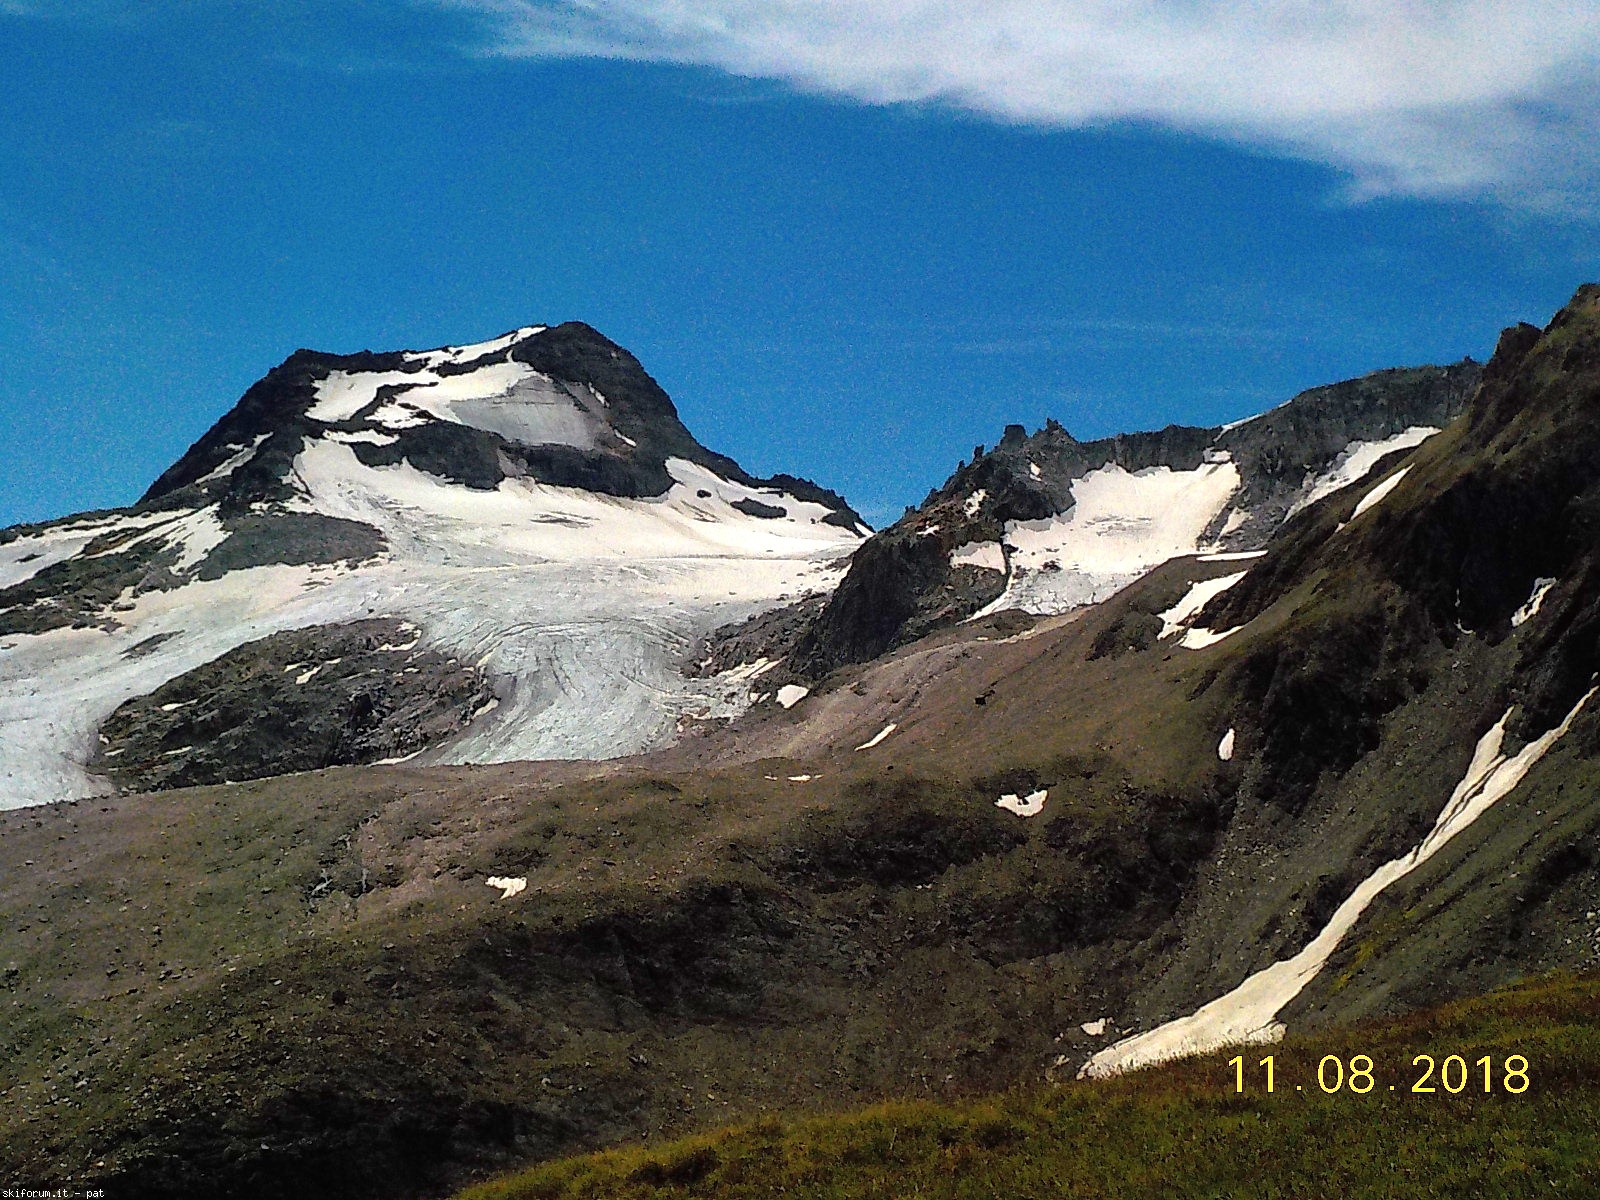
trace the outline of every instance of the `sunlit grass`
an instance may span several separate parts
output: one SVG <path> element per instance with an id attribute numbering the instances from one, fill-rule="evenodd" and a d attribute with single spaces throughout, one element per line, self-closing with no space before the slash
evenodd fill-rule
<path id="1" fill-rule="evenodd" d="M 1394 1021 L 1365 1025 L 1243 1050 L 1247 1087 L 1239 1094 L 1230 1050 L 1105 1082 L 1043 1086 L 959 1103 L 892 1102 L 850 1113 L 786 1121 L 769 1119 L 684 1139 L 559 1160 L 462 1192 L 458 1200 L 587 1200 L 674 1197 L 848 1200 L 875 1198 L 1108 1197 L 1503 1197 L 1600 1195 L 1600 980 L 1560 976 Z M 1346 1070 L 1357 1054 L 1373 1059 L 1371 1091 L 1357 1095 L 1346 1085 L 1330 1095 L 1318 1084 L 1318 1063 L 1329 1054 Z M 1460 1055 L 1469 1068 L 1460 1094 L 1450 1094 L 1433 1074 L 1431 1095 L 1410 1090 L 1424 1073 L 1414 1058 Z M 1507 1093 L 1504 1060 L 1512 1054 L 1529 1060 L 1527 1091 Z M 1266 1095 L 1260 1059 L 1273 1055 L 1275 1091 Z M 1493 1059 L 1492 1090 L 1485 1094 L 1479 1058 Z"/>

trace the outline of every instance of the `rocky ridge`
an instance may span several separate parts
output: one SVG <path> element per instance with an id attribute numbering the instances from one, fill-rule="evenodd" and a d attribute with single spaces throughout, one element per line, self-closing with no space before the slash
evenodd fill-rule
<path id="1" fill-rule="evenodd" d="M 1453 366 L 1387 370 L 1301 393 L 1276 409 L 1232 426 L 1205 428 L 1179 426 L 1080 443 L 1054 421 L 1030 436 L 1021 425 L 1008 426 L 997 447 L 981 448 L 919 506 L 857 550 L 850 571 L 821 614 L 809 621 L 788 665 L 797 675 L 815 679 L 983 611 L 1011 607 L 1049 614 L 1100 600 L 1170 557 L 1208 550 L 1216 553 L 1257 551 L 1292 512 L 1364 472 L 1381 453 L 1414 445 L 1458 416 L 1477 384 L 1482 368 L 1470 359 Z"/>

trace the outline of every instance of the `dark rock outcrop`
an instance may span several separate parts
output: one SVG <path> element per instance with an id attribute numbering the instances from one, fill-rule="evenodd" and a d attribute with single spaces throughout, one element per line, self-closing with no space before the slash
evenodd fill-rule
<path id="1" fill-rule="evenodd" d="M 125 789 L 142 791 L 244 780 L 340 765 L 365 764 L 415 753 L 458 733 L 494 699 L 492 683 L 473 667 L 420 645 L 418 629 L 392 617 L 283 632 L 240 647 L 120 706 L 101 728 L 101 748 L 91 766 Z"/>

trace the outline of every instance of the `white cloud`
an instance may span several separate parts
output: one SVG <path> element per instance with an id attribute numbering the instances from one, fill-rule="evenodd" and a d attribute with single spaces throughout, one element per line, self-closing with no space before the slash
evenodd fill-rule
<path id="1" fill-rule="evenodd" d="M 1537 5 L 1507 0 L 1232 0 L 529 0 L 434 0 L 490 19 L 496 53 L 537 56 L 601 56 L 699 65 L 871 103 L 934 102 L 1005 120 L 1057 128 L 1140 121 L 1333 165 L 1349 174 L 1356 197 L 1390 194 L 1496 199 L 1514 206 L 1593 211 L 1600 153 L 1600 0 L 1555 0 Z"/>

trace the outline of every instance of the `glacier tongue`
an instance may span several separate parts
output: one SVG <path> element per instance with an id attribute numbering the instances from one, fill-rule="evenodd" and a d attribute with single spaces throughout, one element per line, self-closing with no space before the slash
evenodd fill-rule
<path id="1" fill-rule="evenodd" d="M 125 531 L 129 545 L 161 537 L 178 555 L 178 586 L 124 595 L 84 627 L 0 636 L 0 808 L 101 794 L 108 785 L 88 772 L 101 723 L 120 705 L 243 644 L 279 631 L 348 622 L 374 615 L 403 617 L 421 626 L 425 644 L 478 664 L 501 681 L 501 703 L 479 715 L 463 736 L 412 761 L 488 762 L 538 758 L 606 758 L 662 745 L 693 720 L 732 717 L 749 705 L 747 681 L 683 678 L 678 663 L 699 637 L 798 593 L 832 589 L 860 534 L 823 521 L 832 511 L 821 504 L 731 481 L 685 459 L 668 461 L 675 483 L 666 496 L 638 501 L 509 478 L 492 491 L 452 485 L 405 464 L 365 467 L 343 441 L 317 439 L 294 462 L 301 495 L 288 509 L 363 521 L 384 532 L 389 553 L 369 565 L 260 566 L 200 579 L 192 570 L 220 540 L 215 506 L 154 518 L 140 514 L 55 528 L 7 544 L 0 565 L 22 579 L 36 566 L 81 552 L 91 537 Z M 752 516 L 734 505 L 757 498 L 783 517 Z"/>

